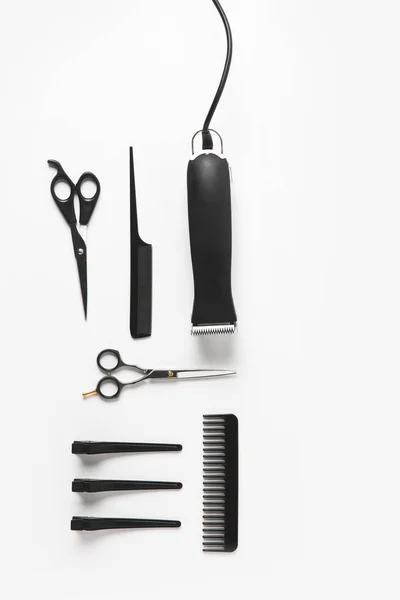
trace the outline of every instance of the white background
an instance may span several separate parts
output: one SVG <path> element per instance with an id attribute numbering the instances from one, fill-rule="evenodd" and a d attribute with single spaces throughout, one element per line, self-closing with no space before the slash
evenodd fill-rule
<path id="1" fill-rule="evenodd" d="M 199 340 L 189 337 L 193 290 L 187 225 L 186 172 L 192 134 L 200 128 L 216 88 L 225 56 L 225 33 L 211 0 L 2 1 L 0 19 L 1 299 L 2 416 L 1 421 L 1 595 L 5 598 L 193 598 L 265 597 L 275 599 L 399 598 L 400 516 L 399 456 L 400 260 L 400 165 L 399 4 L 389 0 L 223 0 L 234 34 L 234 58 L 228 86 L 212 125 L 222 134 L 233 173 L 233 288 L 240 332 L 233 338 Z M 207 412 L 235 412 L 240 420 L 240 545 L 234 556 L 201 554 L 201 415 Z M 51 199 L 49 157 L 59 160 L 74 181 L 86 169 L 97 173 L 103 190 L 88 231 L 89 320 L 85 324 L 69 230 Z M 84 401 L 80 394 L 98 381 L 96 354 L 107 346 L 119 348 L 124 358 L 148 367 L 236 367 L 236 379 L 148 384 L 125 392 L 118 402 L 108 404 L 95 397 Z M 135 150 L 140 233 L 154 247 L 153 334 L 149 340 L 132 341 L 129 334 L 129 250 L 128 145 Z M 185 483 L 181 492 L 111 494 L 89 499 L 70 493 L 71 479 L 79 476 L 171 479 Z M 127 456 L 86 461 L 70 453 L 73 439 L 182 442 L 185 451 L 177 455 Z M 71 515 L 181 518 L 181 530 L 74 533 L 68 529 Z"/>

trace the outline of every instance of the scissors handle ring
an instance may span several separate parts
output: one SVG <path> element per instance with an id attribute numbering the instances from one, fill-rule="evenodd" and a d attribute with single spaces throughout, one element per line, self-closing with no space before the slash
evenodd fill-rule
<path id="1" fill-rule="evenodd" d="M 48 163 L 50 167 L 55 168 L 57 172 L 52 181 L 50 188 L 52 197 L 63 216 L 69 225 L 72 225 L 77 223 L 74 207 L 74 197 L 76 189 L 74 184 L 68 176 L 58 161 L 50 159 Z M 56 192 L 56 185 L 59 183 L 66 183 L 70 189 L 70 193 L 68 197 L 64 199 L 59 197 Z"/>
<path id="2" fill-rule="evenodd" d="M 80 209 L 80 217 L 79 219 L 80 225 L 87 226 L 95 208 L 99 197 L 101 188 L 100 183 L 98 179 L 92 172 L 86 172 L 81 175 L 75 187 L 79 199 Z M 92 182 L 96 186 L 96 190 L 92 197 L 85 197 L 82 192 L 82 187 L 83 183 L 88 181 Z"/>
<path id="3" fill-rule="evenodd" d="M 151 369 L 145 369 L 137 365 L 129 364 L 125 363 L 122 359 L 120 354 L 118 350 L 113 349 L 105 349 L 100 352 L 97 357 L 97 363 L 98 367 L 103 373 L 108 374 L 115 372 L 119 369 L 124 367 L 138 371 L 147 377 L 150 373 Z M 115 364 L 108 366 L 104 365 L 103 358 L 106 356 L 110 356 L 114 358 Z"/>
<path id="4" fill-rule="evenodd" d="M 118 350 L 112 349 L 104 349 L 98 354 L 97 359 L 97 364 L 100 370 L 104 373 L 108 374 L 113 372 L 125 365 Z M 114 358 L 116 362 L 115 364 L 109 367 L 104 366 L 103 358 L 107 356 L 110 356 Z"/>
<path id="5" fill-rule="evenodd" d="M 121 391 L 125 384 L 122 384 L 118 379 L 111 375 L 107 375 L 99 380 L 96 388 L 96 392 L 99 396 L 105 400 L 109 400 L 116 399 L 119 395 Z M 115 389 L 114 393 L 108 394 L 104 392 L 104 388 L 106 384 L 111 384 Z"/>
<path id="6" fill-rule="evenodd" d="M 117 398 L 120 394 L 122 390 L 125 386 L 133 386 L 152 376 L 153 370 L 150 370 L 141 377 L 136 380 L 123 383 L 116 378 L 116 377 L 111 375 L 107 375 L 99 380 L 96 389 L 96 393 L 102 398 L 106 400 L 112 400 Z M 107 394 L 104 390 L 104 385 L 111 384 L 115 389 L 114 393 Z"/>

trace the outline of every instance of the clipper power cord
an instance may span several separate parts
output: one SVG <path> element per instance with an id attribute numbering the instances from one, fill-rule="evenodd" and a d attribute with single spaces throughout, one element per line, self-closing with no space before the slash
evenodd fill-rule
<path id="1" fill-rule="evenodd" d="M 222 76 L 219 86 L 202 128 L 192 138 L 192 158 L 189 162 L 187 174 L 189 226 L 191 251 L 194 282 L 194 302 L 192 316 L 192 335 L 235 333 L 237 320 L 231 290 L 231 252 L 232 246 L 231 213 L 230 172 L 228 163 L 223 154 L 223 144 L 221 136 L 209 126 L 224 89 L 229 72 L 232 56 L 232 35 L 228 20 L 218 0 L 212 0 L 223 21 L 227 38 L 227 54 Z M 196 155 L 194 151 L 194 138 L 201 133 L 202 140 L 202 152 Z M 221 147 L 221 153 L 213 151 L 213 142 L 211 131 L 218 136 Z"/>

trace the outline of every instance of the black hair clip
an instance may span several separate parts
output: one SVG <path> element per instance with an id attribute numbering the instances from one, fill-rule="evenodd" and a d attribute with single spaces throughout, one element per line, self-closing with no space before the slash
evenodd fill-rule
<path id="1" fill-rule="evenodd" d="M 74 479 L 72 483 L 72 492 L 83 492 L 90 493 L 114 491 L 154 490 L 159 490 L 182 489 L 182 483 L 178 482 L 143 481 L 142 481 L 99 479 L 88 479 Z"/>
<path id="2" fill-rule="evenodd" d="M 122 518 L 98 518 L 85 516 L 81 517 L 74 516 L 71 521 L 71 530 L 76 531 L 93 531 L 109 529 L 127 529 L 150 528 L 177 528 L 181 526 L 181 522 L 174 520 L 146 519 Z"/>
<path id="3" fill-rule="evenodd" d="M 178 444 L 139 443 L 119 442 L 106 442 L 84 441 L 74 441 L 72 445 L 72 454 L 85 454 L 92 455 L 96 454 L 113 453 L 163 452 L 170 451 L 182 451 L 182 445 Z"/>

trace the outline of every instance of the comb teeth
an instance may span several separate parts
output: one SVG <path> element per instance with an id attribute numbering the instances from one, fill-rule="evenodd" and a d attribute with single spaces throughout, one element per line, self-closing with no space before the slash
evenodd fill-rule
<path id="1" fill-rule="evenodd" d="M 236 330 L 236 323 L 228 323 L 224 324 L 217 324 L 193 325 L 192 327 L 191 334 L 195 336 L 202 335 L 211 335 L 230 334 L 234 334 Z"/>
<path id="2" fill-rule="evenodd" d="M 231 552 L 236 550 L 238 542 L 238 423 L 236 415 L 204 415 L 203 420 L 203 552 Z"/>

